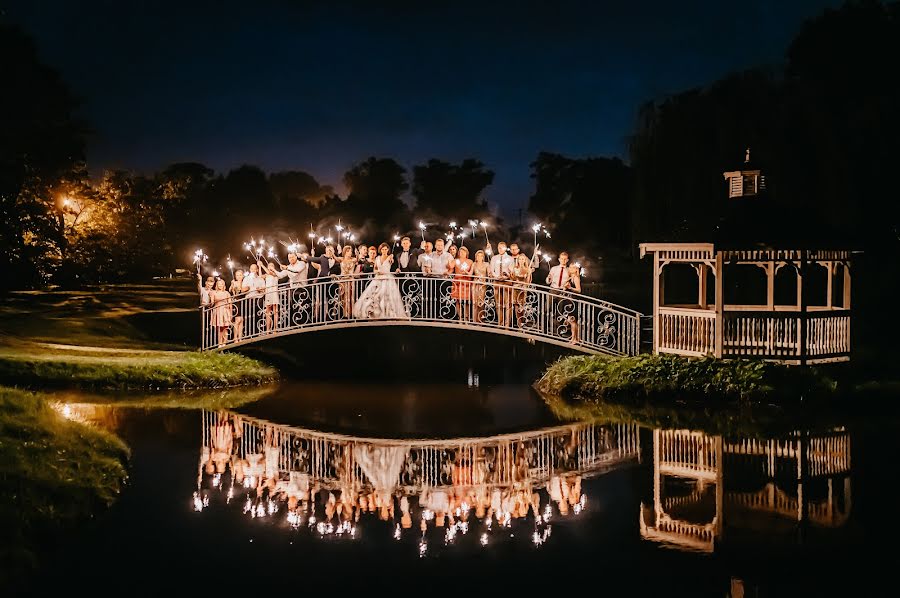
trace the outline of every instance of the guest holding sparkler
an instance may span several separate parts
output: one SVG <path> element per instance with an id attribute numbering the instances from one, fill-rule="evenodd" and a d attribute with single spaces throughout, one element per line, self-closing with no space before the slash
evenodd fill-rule
<path id="1" fill-rule="evenodd" d="M 551 333 L 561 336 L 568 331 L 571 337 L 573 328 L 569 318 L 574 310 L 574 304 L 563 296 L 569 284 L 569 269 L 568 264 L 569 256 L 567 252 L 561 252 L 558 257 L 559 263 L 551 268 L 546 280 L 552 291 L 557 297 L 551 301 Z M 553 320 L 557 322 L 554 328 Z"/>
<path id="2" fill-rule="evenodd" d="M 211 302 L 211 294 L 214 288 L 215 282 L 215 278 L 212 276 L 208 276 L 204 286 L 202 275 L 198 273 L 197 277 L 198 279 L 198 292 L 200 296 L 202 306 L 209 305 Z"/>
<path id="3" fill-rule="evenodd" d="M 470 307 L 472 291 L 471 286 L 473 263 L 468 257 L 468 249 L 464 246 L 457 251 L 456 259 L 450 263 L 450 273 L 454 278 L 453 286 L 451 294 L 457 305 L 457 313 L 461 321 L 468 321 L 471 317 Z"/>
<path id="4" fill-rule="evenodd" d="M 484 306 L 487 286 L 486 282 L 490 275 L 489 265 L 485 260 L 485 252 L 482 250 L 477 250 L 475 254 L 475 259 L 472 265 L 472 277 L 473 281 L 471 285 L 472 313 L 473 322 L 484 323 L 485 318 L 484 313 Z"/>
<path id="5" fill-rule="evenodd" d="M 309 262 L 317 272 L 317 279 L 326 279 L 333 277 L 340 276 L 342 258 L 336 257 L 334 244 L 328 243 L 325 248 L 325 254 L 315 257 L 310 257 Z M 314 318 L 320 321 L 337 318 L 338 314 L 334 313 L 332 317 L 328 317 L 328 298 L 336 299 L 338 293 L 333 283 L 323 282 L 315 286 L 315 297 Z"/>
<path id="6" fill-rule="evenodd" d="M 218 344 L 220 348 L 228 342 L 228 332 L 232 325 L 232 309 L 231 294 L 227 291 L 224 279 L 220 278 L 216 283 L 214 290 L 209 293 L 210 300 L 213 306 L 212 323 L 218 332 Z"/>
<path id="7" fill-rule="evenodd" d="M 568 267 L 568 279 L 565 286 L 566 290 L 571 293 L 581 293 L 580 272 L 580 266 L 573 264 Z M 578 323 L 574 313 L 569 313 L 566 320 L 569 326 L 570 334 L 570 342 L 575 343 L 579 342 L 579 332 Z"/>
<path id="8" fill-rule="evenodd" d="M 529 286 L 532 280 L 532 275 L 531 260 L 525 255 L 518 252 L 518 247 L 514 245 L 516 249 L 515 265 L 510 272 L 510 279 L 513 283 L 513 302 L 515 306 L 515 312 L 517 325 L 521 328 L 529 324 L 534 322 L 534 316 L 529 317 L 527 322 L 524 315 Z"/>
<path id="9" fill-rule="evenodd" d="M 238 342 L 242 340 L 244 329 L 243 330 L 244 320 L 241 308 L 242 302 L 237 307 L 232 300 L 233 324 L 233 341 Z M 240 268 L 234 271 L 234 277 L 229 287 L 228 291 L 234 300 L 243 293 L 244 270 Z"/>
<path id="10" fill-rule="evenodd" d="M 418 258 L 423 254 L 426 244 L 423 240 L 421 248 L 411 248 L 411 241 L 410 237 L 406 236 L 400 240 L 400 249 L 394 252 L 394 262 L 395 272 L 417 272 L 421 271 L 421 263 Z"/>
<path id="11" fill-rule="evenodd" d="M 367 253 L 357 261 L 357 270 L 367 279 L 372 277 L 370 276 L 374 273 L 375 267 L 375 260 L 377 256 L 377 248 L 373 245 L 368 247 L 367 248 Z"/>
<path id="12" fill-rule="evenodd" d="M 344 318 L 350 319 L 352 315 L 352 305 L 354 297 L 353 278 L 356 268 L 358 260 L 351 245 L 347 245 L 343 247 L 340 263 L 341 274 L 340 291 Z"/>
<path id="13" fill-rule="evenodd" d="M 270 262 L 264 267 L 261 262 L 258 262 L 260 270 L 264 272 L 264 285 L 265 290 L 264 303 L 266 315 L 266 329 L 267 333 L 271 333 L 277 328 L 279 320 L 279 301 L 278 282 L 280 277 L 275 262 Z"/>
<path id="14" fill-rule="evenodd" d="M 423 252 L 417 256 L 417 265 L 419 270 L 424 274 L 430 274 L 432 270 L 433 250 L 433 243 L 425 241 L 424 243 Z"/>
<path id="15" fill-rule="evenodd" d="M 496 282 L 494 286 L 497 305 L 497 322 L 499 326 L 504 327 L 509 326 L 511 317 L 512 294 L 509 282 L 510 272 L 514 264 L 514 260 L 507 252 L 507 246 L 505 242 L 499 241 L 497 254 L 490 259 L 490 275 Z M 485 251 L 491 254 L 491 245 L 487 244 Z"/>

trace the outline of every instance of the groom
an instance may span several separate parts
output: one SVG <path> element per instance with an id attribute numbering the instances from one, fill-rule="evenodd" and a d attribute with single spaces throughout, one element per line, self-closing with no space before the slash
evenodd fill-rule
<path id="1" fill-rule="evenodd" d="M 411 248 L 411 238 L 405 235 L 401 240 L 400 247 L 392 256 L 396 274 L 422 272 L 419 263 L 419 258 L 423 251 L 426 242 L 422 242 L 422 248 Z M 411 318 L 421 313 L 420 308 L 416 307 L 421 304 L 421 290 L 415 279 L 415 273 L 398 281 L 401 296 L 409 299 L 411 294 L 415 293 L 416 301 L 410 302 L 409 309 Z"/>
<path id="2" fill-rule="evenodd" d="M 411 238 L 407 236 L 401 239 L 401 248 L 394 252 L 395 273 L 408 272 L 421 272 L 418 263 L 418 256 L 422 253 L 422 249 L 417 248 L 411 249 Z M 422 244 L 424 247 L 424 240 Z"/>

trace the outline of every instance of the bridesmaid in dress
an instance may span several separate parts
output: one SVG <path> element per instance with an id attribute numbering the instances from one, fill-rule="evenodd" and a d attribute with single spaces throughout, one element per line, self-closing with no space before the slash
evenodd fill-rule
<path id="1" fill-rule="evenodd" d="M 524 322 L 524 316 L 525 304 L 527 297 L 527 289 L 532 279 L 532 275 L 531 262 L 528 257 L 523 254 L 519 254 L 516 259 L 514 266 L 510 273 L 510 278 L 513 282 L 513 298 L 517 322 L 520 328 L 532 323 L 534 318 L 531 318 L 532 322 Z"/>
<path id="2" fill-rule="evenodd" d="M 358 259 L 354 254 L 353 246 L 347 245 L 343 248 L 340 262 L 341 270 L 340 295 L 341 296 L 344 318 L 351 319 L 354 294 L 354 276 Z"/>
<path id="3" fill-rule="evenodd" d="M 487 286 L 485 283 L 489 275 L 489 268 L 488 264 L 485 260 L 485 254 L 483 250 L 478 250 L 475 254 L 475 259 L 472 268 L 472 275 L 471 292 L 473 308 L 473 321 L 483 323 L 485 318 L 484 311 L 484 303 Z"/>
<path id="4" fill-rule="evenodd" d="M 473 263 L 468 257 L 469 251 L 464 245 L 458 250 L 456 259 L 450 262 L 450 271 L 454 277 L 453 286 L 451 296 L 456 300 L 457 306 L 457 312 L 461 321 L 468 321 L 471 317 L 470 309 L 471 295 L 471 283 Z"/>
<path id="5" fill-rule="evenodd" d="M 214 289 L 210 294 L 210 299 L 213 305 L 213 323 L 218 332 L 218 345 L 221 347 L 228 342 L 228 332 L 232 325 L 232 313 L 231 294 L 227 291 L 224 279 L 219 278 Z"/>

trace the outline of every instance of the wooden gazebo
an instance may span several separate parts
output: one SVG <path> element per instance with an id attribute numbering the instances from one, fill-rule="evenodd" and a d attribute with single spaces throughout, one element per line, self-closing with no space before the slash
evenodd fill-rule
<path id="1" fill-rule="evenodd" d="M 644 243 L 640 245 L 641 258 L 650 253 L 653 258 L 653 352 L 693 356 L 713 355 L 718 358 L 754 357 L 796 364 L 846 361 L 850 358 L 851 252 L 847 250 L 816 248 L 807 244 L 791 247 L 723 239 L 719 242 L 699 243 Z M 696 302 L 672 304 L 667 302 L 664 271 L 673 264 L 687 264 L 696 272 L 697 287 Z M 730 198 L 745 202 L 753 200 L 766 186 L 760 171 L 749 168 L 749 150 L 744 169 L 725 173 Z M 758 292 L 736 299 L 735 288 L 729 288 L 729 272 L 747 265 L 758 267 L 765 276 L 765 291 L 758 285 Z M 776 301 L 776 276 L 782 284 L 786 275 L 796 278 L 796 289 L 787 300 Z M 714 292 L 709 293 L 710 273 Z M 735 281 L 747 279 L 746 272 L 744 277 L 736 276 Z"/>

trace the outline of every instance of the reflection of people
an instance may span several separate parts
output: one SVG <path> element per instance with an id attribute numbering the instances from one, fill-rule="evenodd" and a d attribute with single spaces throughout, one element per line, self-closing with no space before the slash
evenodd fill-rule
<path id="1" fill-rule="evenodd" d="M 407 314 L 400 292 L 398 283 L 391 272 L 393 261 L 393 256 L 389 255 L 389 246 L 383 242 L 379 247 L 380 255 L 375 258 L 375 277 L 371 280 L 353 308 L 353 315 L 355 319 L 406 318 Z"/>

